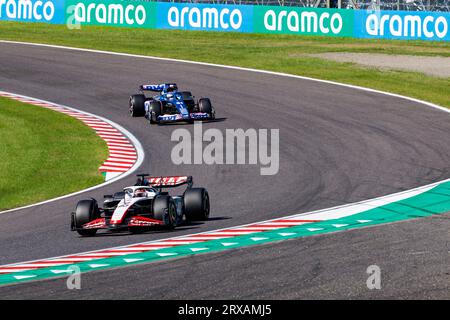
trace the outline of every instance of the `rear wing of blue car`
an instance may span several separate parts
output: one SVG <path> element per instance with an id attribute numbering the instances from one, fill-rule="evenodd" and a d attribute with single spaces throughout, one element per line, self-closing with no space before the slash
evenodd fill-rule
<path id="1" fill-rule="evenodd" d="M 177 90 L 177 85 L 174 83 L 166 83 L 164 84 L 157 84 L 141 85 L 139 90 L 148 91 L 160 92 L 164 90 L 171 89 Z"/>
<path id="2" fill-rule="evenodd" d="M 164 85 L 141 85 L 140 88 L 140 90 L 147 91 L 151 91 L 160 92 L 164 89 Z"/>

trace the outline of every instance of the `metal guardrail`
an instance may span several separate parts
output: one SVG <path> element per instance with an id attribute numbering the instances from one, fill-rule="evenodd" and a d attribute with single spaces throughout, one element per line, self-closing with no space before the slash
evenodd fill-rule
<path id="1" fill-rule="evenodd" d="M 423 11 L 435 11 L 450 12 L 450 0 L 169 0 L 163 1 L 156 0 L 156 2 L 174 2 L 222 4 L 237 5 L 262 5 L 285 6 L 308 7 L 317 7 L 321 8 L 332 7 L 348 9 L 362 9 L 385 10 Z"/>

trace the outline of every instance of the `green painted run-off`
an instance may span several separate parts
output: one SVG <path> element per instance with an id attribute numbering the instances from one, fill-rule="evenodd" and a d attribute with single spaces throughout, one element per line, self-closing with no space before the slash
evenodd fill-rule
<path id="1" fill-rule="evenodd" d="M 94 270 L 102 270 L 130 265 L 166 260 L 204 253 L 216 252 L 285 240 L 358 228 L 441 214 L 450 211 L 450 182 L 445 182 L 426 192 L 410 198 L 375 208 L 343 218 L 328 220 L 321 222 L 304 224 L 298 226 L 240 236 L 185 245 L 139 253 L 78 263 L 74 264 L 0 275 L 0 285 L 58 277 L 70 274 L 69 266 L 78 266 L 83 273 Z"/>

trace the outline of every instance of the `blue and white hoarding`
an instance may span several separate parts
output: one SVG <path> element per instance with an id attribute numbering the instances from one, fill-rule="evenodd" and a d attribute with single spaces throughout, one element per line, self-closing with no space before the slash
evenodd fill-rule
<path id="1" fill-rule="evenodd" d="M 27 22 L 43 22 L 55 24 L 65 24 L 65 0 L 0 0 L 0 20 Z"/>
<path id="2" fill-rule="evenodd" d="M 204 31 L 218 31 L 253 32 L 253 7 L 242 5 L 225 5 L 203 4 L 181 3 L 157 2 L 157 20 L 156 27 L 163 29 L 203 30 Z"/>
<path id="3" fill-rule="evenodd" d="M 354 38 L 375 38 L 405 40 L 421 40 L 450 41 L 449 27 L 450 19 L 450 13 L 438 12 L 395 11 L 373 11 L 355 10 Z"/>

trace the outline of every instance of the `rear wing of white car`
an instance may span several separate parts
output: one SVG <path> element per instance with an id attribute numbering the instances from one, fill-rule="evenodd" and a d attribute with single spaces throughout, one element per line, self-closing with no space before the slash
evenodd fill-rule
<path id="1" fill-rule="evenodd" d="M 151 177 L 147 174 L 138 174 L 139 179 L 136 185 L 142 185 L 161 188 L 165 188 L 178 187 L 186 184 L 189 187 L 191 187 L 193 183 L 193 179 L 192 176 L 169 176 L 155 177 Z"/>

